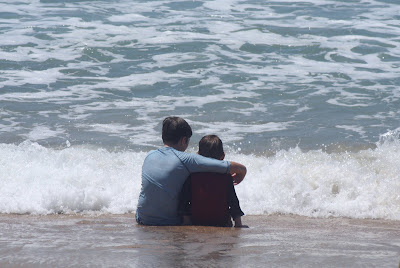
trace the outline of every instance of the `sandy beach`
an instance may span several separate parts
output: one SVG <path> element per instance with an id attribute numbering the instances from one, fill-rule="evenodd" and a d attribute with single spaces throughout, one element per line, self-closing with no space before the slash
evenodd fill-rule
<path id="1" fill-rule="evenodd" d="M 288 215 L 256 216 L 245 216 L 242 221 L 251 228 L 243 229 L 190 226 L 158 227 L 140 226 L 135 223 L 134 214 L 89 216 L 83 215 L 58 215 L 42 216 L 1 214 L 0 219 L 0 267 L 398 267 L 400 252 L 400 221 L 347 219 L 343 218 L 317 219 Z"/>

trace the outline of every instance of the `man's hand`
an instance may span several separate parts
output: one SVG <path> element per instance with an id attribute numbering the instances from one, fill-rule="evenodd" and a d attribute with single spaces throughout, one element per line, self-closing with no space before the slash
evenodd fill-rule
<path id="1" fill-rule="evenodd" d="M 236 185 L 240 183 L 243 179 L 244 178 L 240 178 L 236 176 L 238 175 L 235 173 L 231 174 L 231 175 L 233 179 L 233 184 Z"/>
<path id="2" fill-rule="evenodd" d="M 230 174 L 232 175 L 234 184 L 235 185 L 239 184 L 244 178 L 247 172 L 247 170 L 245 166 L 236 162 L 231 161 L 230 164 L 231 164 L 230 169 Z"/>

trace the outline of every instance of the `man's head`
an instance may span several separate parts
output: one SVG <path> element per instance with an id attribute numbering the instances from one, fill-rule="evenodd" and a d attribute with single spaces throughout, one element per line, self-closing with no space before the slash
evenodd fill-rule
<path id="1" fill-rule="evenodd" d="M 175 148 L 182 151 L 186 150 L 187 146 L 188 146 L 189 140 L 192 135 L 192 130 L 190 126 L 183 118 L 177 117 L 168 117 L 163 120 L 162 135 L 162 139 L 164 144 Z"/>
<path id="2" fill-rule="evenodd" d="M 217 159 L 222 160 L 224 159 L 225 155 L 223 149 L 223 144 L 219 137 L 215 135 L 207 135 L 202 138 L 199 142 L 199 151 L 198 153 L 203 156 Z"/>

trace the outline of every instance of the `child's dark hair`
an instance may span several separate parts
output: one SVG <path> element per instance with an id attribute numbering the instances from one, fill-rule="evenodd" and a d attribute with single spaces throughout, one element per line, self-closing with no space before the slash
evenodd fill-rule
<path id="1" fill-rule="evenodd" d="M 214 135 L 205 135 L 199 142 L 199 154 L 203 156 L 217 159 L 221 159 L 222 156 L 223 158 L 224 153 L 223 148 L 223 144 L 221 140 L 218 136 Z"/>

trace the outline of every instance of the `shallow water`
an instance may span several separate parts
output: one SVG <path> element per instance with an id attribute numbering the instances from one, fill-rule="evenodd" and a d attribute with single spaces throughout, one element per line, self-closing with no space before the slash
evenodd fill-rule
<path id="1" fill-rule="evenodd" d="M 244 217 L 244 222 L 251 227 L 246 229 L 189 226 L 185 227 L 158 227 L 140 226 L 135 223 L 134 215 L 103 215 L 98 217 L 62 215 L 49 216 L 7 215 L 2 214 L 0 218 L 0 267 L 188 267 L 286 267 L 290 266 L 311 267 L 397 267 L 400 256 L 399 221 L 360 220 L 348 219 L 313 219 L 295 216 L 274 215 L 269 217 L 261 216 Z"/>

